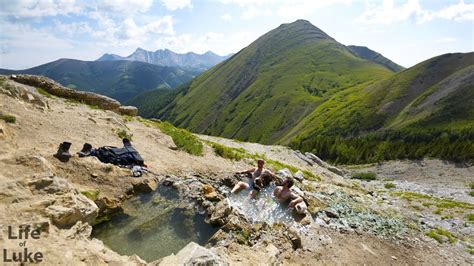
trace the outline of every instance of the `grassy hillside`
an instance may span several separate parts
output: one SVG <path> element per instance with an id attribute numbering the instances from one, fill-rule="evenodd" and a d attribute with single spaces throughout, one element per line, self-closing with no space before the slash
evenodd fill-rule
<path id="1" fill-rule="evenodd" d="M 185 70 L 177 67 L 164 67 L 141 62 L 129 61 L 84 61 L 69 59 L 61 59 L 56 61 L 25 70 L 16 71 L 6 70 L 0 70 L 0 74 L 24 73 L 29 74 L 44 75 L 68 87 L 81 90 L 90 91 L 105 95 L 116 99 L 123 102 L 145 91 L 156 89 L 170 89 L 175 87 L 192 79 L 198 72 L 189 70 Z"/>
<path id="2" fill-rule="evenodd" d="M 417 158 L 428 156 L 459 160 L 474 160 L 474 78 L 474 53 L 466 54 L 448 54 L 433 58 L 379 82 L 368 82 L 337 93 L 324 103 L 319 106 L 286 136 L 282 142 L 291 144 L 293 148 L 315 152 L 340 162 L 355 162 L 376 161 L 380 159 Z"/>
<path id="3" fill-rule="evenodd" d="M 272 143 L 284 136 L 302 119 L 334 94 L 347 88 L 373 80 L 382 79 L 394 73 L 383 66 L 356 56 L 349 49 L 306 21 L 299 20 L 293 23 L 284 24 L 264 35 L 228 60 L 216 66 L 193 80 L 188 87 L 183 88 L 172 102 L 155 114 L 179 126 L 184 127 L 196 132 L 264 143 Z"/>
<path id="4" fill-rule="evenodd" d="M 350 46 L 347 46 L 350 50 L 358 56 L 360 57 L 368 60 L 382 65 L 395 72 L 398 72 L 404 70 L 405 68 L 397 64 L 386 58 L 380 54 L 366 47 L 362 46 L 348 45 Z"/>

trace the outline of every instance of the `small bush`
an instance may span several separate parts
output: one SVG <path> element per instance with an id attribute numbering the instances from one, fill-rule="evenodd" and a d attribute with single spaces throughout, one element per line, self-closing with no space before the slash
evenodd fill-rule
<path id="1" fill-rule="evenodd" d="M 439 243 L 443 243 L 443 239 L 442 236 L 443 236 L 447 237 L 449 242 L 452 244 L 456 242 L 456 239 L 452 233 L 442 228 L 436 228 L 438 229 L 433 229 L 426 234 L 427 236 L 432 238 L 439 242 Z"/>
<path id="2" fill-rule="evenodd" d="M 474 197 L 474 191 L 470 191 L 472 192 L 469 192 L 469 195 L 472 197 Z"/>
<path id="3" fill-rule="evenodd" d="M 211 141 L 210 145 L 213 147 L 215 154 L 221 157 L 233 160 L 240 160 L 244 158 L 246 153 L 244 149 L 239 149 L 228 147 L 225 146 L 217 143 L 212 143 Z"/>
<path id="4" fill-rule="evenodd" d="M 44 96 L 48 98 L 53 98 L 54 96 L 45 90 L 41 88 L 36 88 L 38 93 L 39 93 Z"/>
<path id="5" fill-rule="evenodd" d="M 96 201 L 100 192 L 101 191 L 97 190 L 95 191 L 81 191 L 81 195 L 82 194 L 88 198 L 93 201 Z"/>
<path id="6" fill-rule="evenodd" d="M 469 221 L 467 222 L 474 223 L 474 214 L 472 213 L 468 214 L 464 217 Z"/>
<path id="7" fill-rule="evenodd" d="M 122 129 L 121 130 L 117 130 L 117 136 L 121 139 L 127 138 L 128 139 L 131 141 L 132 141 L 133 134 L 128 133 L 126 130 Z"/>
<path id="8" fill-rule="evenodd" d="M 203 144 L 198 138 L 188 131 L 184 129 L 174 127 L 173 125 L 167 122 L 153 122 L 148 120 L 144 120 L 145 124 L 154 126 L 158 128 L 165 134 L 169 135 L 173 140 L 173 141 L 178 148 L 185 151 L 190 154 L 195 155 L 199 155 L 199 156 L 203 154 Z"/>
<path id="9" fill-rule="evenodd" d="M 471 189 L 474 189 L 474 182 L 471 182 L 469 185 L 470 190 Z"/>
<path id="10" fill-rule="evenodd" d="M 0 119 L 3 120 L 8 123 L 15 123 L 16 121 L 16 117 L 12 115 L 8 115 L 6 114 L 0 113 Z"/>
<path id="11" fill-rule="evenodd" d="M 375 180 L 376 178 L 376 174 L 372 172 L 366 172 L 364 173 L 356 173 L 352 174 L 352 178 L 355 179 L 363 180 L 368 181 Z"/>
<path id="12" fill-rule="evenodd" d="M 392 189 L 396 187 L 397 186 L 393 183 L 385 183 L 384 186 L 386 189 Z"/>

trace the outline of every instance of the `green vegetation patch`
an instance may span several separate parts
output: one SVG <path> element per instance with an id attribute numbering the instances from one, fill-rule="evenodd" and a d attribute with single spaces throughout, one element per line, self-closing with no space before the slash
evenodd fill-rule
<path id="1" fill-rule="evenodd" d="M 447 238 L 450 243 L 452 244 L 456 242 L 456 237 L 450 232 L 442 228 L 441 228 L 437 227 L 439 228 L 433 229 L 427 233 L 426 234 L 427 236 L 432 238 L 439 242 L 439 243 L 443 243 L 444 241 L 444 240 L 443 236 Z"/>
<path id="2" fill-rule="evenodd" d="M 474 189 L 474 182 L 471 182 L 469 185 L 470 190 L 471 189 Z"/>
<path id="3" fill-rule="evenodd" d="M 385 183 L 384 186 L 386 189 L 392 189 L 396 187 L 397 186 L 393 183 Z"/>
<path id="4" fill-rule="evenodd" d="M 38 93 L 39 93 L 44 96 L 48 98 L 54 98 L 54 96 L 42 88 L 38 88 L 40 87 L 36 88 Z"/>
<path id="5" fill-rule="evenodd" d="M 372 172 L 363 172 L 359 173 L 353 173 L 352 175 L 352 179 L 357 179 L 361 180 L 368 181 L 376 180 L 376 174 Z"/>
<path id="6" fill-rule="evenodd" d="M 157 128 L 161 130 L 165 134 L 169 135 L 173 140 L 173 141 L 178 148 L 190 154 L 195 155 L 201 156 L 203 153 L 203 144 L 198 138 L 188 131 L 184 129 L 174 127 L 173 125 L 167 122 L 158 122 L 144 119 L 140 119 L 141 122 L 148 126 Z"/>
<path id="7" fill-rule="evenodd" d="M 16 117 L 12 115 L 5 114 L 1 112 L 0 113 L 0 119 L 3 120 L 8 123 L 15 123 L 16 121 Z"/>
<path id="8" fill-rule="evenodd" d="M 93 201 L 96 201 L 100 192 L 99 190 L 95 190 L 93 191 L 81 191 L 81 195 L 82 194 L 88 198 Z"/>
<path id="9" fill-rule="evenodd" d="M 465 216 L 466 220 L 470 223 L 474 223 L 474 213 L 469 213 L 471 214 L 468 214 Z"/>
<path id="10" fill-rule="evenodd" d="M 133 116 L 127 115 L 122 115 L 122 117 L 125 121 L 130 122 L 134 121 L 135 118 Z"/>
<path id="11" fill-rule="evenodd" d="M 240 160 L 246 157 L 248 157 L 246 151 L 242 148 L 239 149 L 225 146 L 217 143 L 212 142 L 208 142 L 213 149 L 214 149 L 214 153 L 219 156 L 227 159 L 236 160 Z"/>
<path id="12" fill-rule="evenodd" d="M 439 209 L 432 212 L 436 214 L 440 214 L 445 209 L 474 209 L 474 205 L 466 202 L 457 201 L 446 199 L 433 197 L 429 195 L 413 192 L 392 192 L 392 195 L 394 195 L 411 202 L 411 201 L 415 200 L 422 201 L 424 206 L 434 206 Z"/>
<path id="13" fill-rule="evenodd" d="M 125 139 L 124 138 L 131 140 L 129 141 L 132 141 L 133 134 L 130 133 L 123 129 L 119 129 L 115 132 L 117 132 L 117 136 L 121 139 Z"/>

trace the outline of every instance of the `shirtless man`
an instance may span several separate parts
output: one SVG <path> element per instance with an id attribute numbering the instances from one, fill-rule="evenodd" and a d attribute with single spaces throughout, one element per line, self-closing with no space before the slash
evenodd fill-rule
<path id="1" fill-rule="evenodd" d="M 265 161 L 262 159 L 257 159 L 257 167 L 252 168 L 246 171 L 238 172 L 238 174 L 251 174 L 252 176 L 247 183 L 241 181 L 237 183 L 231 191 L 231 193 L 235 193 L 243 189 L 252 188 L 252 190 L 249 194 L 249 196 L 253 196 L 256 190 L 256 192 L 260 191 L 263 187 L 268 186 L 271 181 L 277 179 L 278 177 L 270 171 L 264 168 Z"/>
<path id="2" fill-rule="evenodd" d="M 282 186 L 277 186 L 274 191 L 273 193 L 274 195 L 280 203 L 288 203 L 288 208 L 295 208 L 297 212 L 301 214 L 305 212 L 307 208 L 307 206 L 303 198 L 290 190 L 290 189 L 293 185 L 294 182 L 292 178 L 287 178 L 284 182 L 283 180 Z"/>

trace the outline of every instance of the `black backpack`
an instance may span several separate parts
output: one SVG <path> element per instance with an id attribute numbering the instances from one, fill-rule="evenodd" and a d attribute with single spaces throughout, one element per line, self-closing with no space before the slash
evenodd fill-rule
<path id="1" fill-rule="evenodd" d="M 105 146 L 97 149 L 96 151 L 96 155 L 101 162 L 106 163 L 111 163 L 115 165 L 124 166 L 132 166 L 136 165 L 143 166 L 145 162 L 136 149 L 131 146 L 124 146 L 123 148 L 119 148 L 110 146 Z"/>

